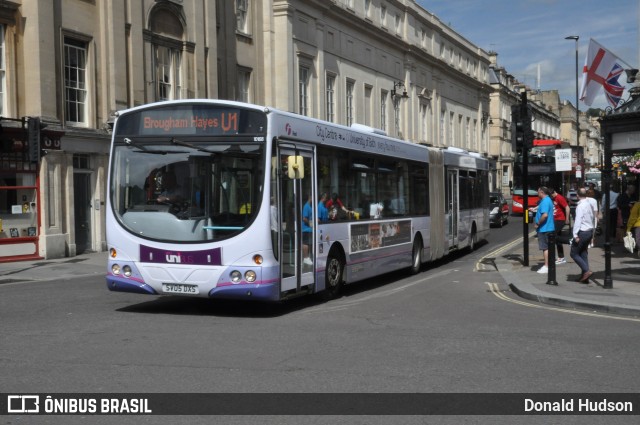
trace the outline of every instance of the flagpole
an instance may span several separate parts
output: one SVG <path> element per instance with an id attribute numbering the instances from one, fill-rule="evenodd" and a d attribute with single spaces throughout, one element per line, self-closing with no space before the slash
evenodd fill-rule
<path id="1" fill-rule="evenodd" d="M 582 159 L 584 156 L 583 152 L 581 156 L 580 147 L 580 134 L 579 111 L 579 107 L 578 103 L 579 99 L 578 84 L 579 73 L 578 52 L 578 44 L 579 36 L 575 35 L 565 37 L 565 39 L 570 40 L 575 40 L 575 94 L 576 100 L 575 104 L 576 112 L 576 123 L 577 139 L 576 143 L 578 156 L 578 166 L 582 165 Z M 578 179 L 576 169 L 576 182 L 578 184 L 581 179 Z M 584 170 L 581 169 L 581 178 Z M 578 187 L 580 187 L 579 183 Z"/>

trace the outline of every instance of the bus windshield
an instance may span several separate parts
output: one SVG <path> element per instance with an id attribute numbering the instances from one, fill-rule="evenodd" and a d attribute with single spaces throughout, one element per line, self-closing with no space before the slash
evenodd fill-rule
<path id="1" fill-rule="evenodd" d="M 219 137 L 214 141 L 201 140 L 194 141 L 188 137 L 159 139 L 153 138 L 136 140 L 132 136 L 114 144 L 112 163 L 110 194 L 114 214 L 126 229 L 143 238 L 175 242 L 196 242 L 221 240 L 243 231 L 257 214 L 264 178 L 264 144 L 260 142 L 235 142 L 232 137 L 226 141 Z"/>

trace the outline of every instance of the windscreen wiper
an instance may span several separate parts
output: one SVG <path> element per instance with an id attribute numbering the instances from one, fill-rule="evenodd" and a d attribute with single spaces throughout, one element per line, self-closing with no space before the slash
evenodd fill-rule
<path id="1" fill-rule="evenodd" d="M 175 145 L 186 147 L 202 152 L 213 154 L 217 154 L 219 152 L 212 151 L 208 149 L 195 145 L 191 143 L 185 142 L 175 138 L 171 138 L 170 142 Z"/>
<path id="2" fill-rule="evenodd" d="M 142 153 L 155 154 L 163 155 L 170 154 L 181 154 L 187 152 L 181 151 L 175 151 L 157 150 L 153 150 L 149 149 L 143 145 L 135 142 L 130 139 L 125 137 L 123 140 L 126 145 L 139 149 Z"/>

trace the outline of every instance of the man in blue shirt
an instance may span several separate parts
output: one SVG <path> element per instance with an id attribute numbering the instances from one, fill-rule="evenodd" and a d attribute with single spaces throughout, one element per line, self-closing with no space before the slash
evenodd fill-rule
<path id="1" fill-rule="evenodd" d="M 328 198 L 328 195 L 325 191 L 321 196 L 318 205 L 318 218 L 319 222 L 325 222 L 329 220 L 329 213 L 327 208 L 325 204 Z"/>
<path id="2" fill-rule="evenodd" d="M 539 248 L 543 251 L 544 261 L 544 265 L 536 272 L 542 274 L 548 272 L 548 234 L 555 231 L 555 224 L 553 218 L 553 213 L 554 207 L 553 202 L 550 197 L 550 190 L 546 187 L 543 186 L 538 189 L 538 193 L 540 200 L 535 218 L 535 227 L 538 233 L 538 240 Z"/>
<path id="3" fill-rule="evenodd" d="M 313 235 L 313 217 L 312 198 L 310 193 L 307 201 L 303 207 L 302 214 L 302 232 L 303 254 L 303 261 L 305 265 L 313 265 L 313 262 L 310 256 L 310 248 L 312 243 Z"/>

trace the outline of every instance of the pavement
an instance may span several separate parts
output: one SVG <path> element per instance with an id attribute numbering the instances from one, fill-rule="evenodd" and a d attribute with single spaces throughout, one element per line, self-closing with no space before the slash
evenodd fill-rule
<path id="1" fill-rule="evenodd" d="M 512 243 L 500 254 L 495 258 L 485 258 L 485 267 L 489 262 L 496 268 L 510 288 L 512 292 L 525 299 L 552 305 L 609 313 L 627 316 L 640 317 L 640 257 L 627 252 L 621 243 L 612 243 L 611 270 L 612 288 L 604 289 L 605 261 L 602 236 L 596 237 L 596 245 L 589 250 L 589 263 L 593 273 L 587 285 L 576 282 L 580 275 L 580 269 L 569 256 L 569 247 L 565 245 L 566 264 L 556 266 L 556 286 L 547 285 L 548 274 L 539 274 L 535 271 L 543 264 L 542 252 L 538 249 L 537 240 L 532 232 L 529 238 L 529 266 L 524 266 L 522 238 Z M 0 263 L 0 285 L 34 281 L 61 280 L 86 276 L 105 277 L 108 252 L 82 254 L 68 258 Z"/>
<path id="2" fill-rule="evenodd" d="M 622 243 L 611 243 L 611 288 L 604 288 L 605 268 L 604 235 L 597 236 L 594 247 L 589 249 L 588 256 L 590 269 L 593 273 L 587 285 L 576 281 L 581 277 L 580 267 L 570 258 L 570 246 L 564 245 L 566 264 L 556 265 L 556 278 L 557 286 L 547 284 L 550 276 L 546 273 L 538 275 L 537 271 L 544 263 L 543 253 L 538 247 L 538 242 L 534 232 L 529 235 L 529 266 L 524 265 L 523 256 L 524 246 L 522 238 L 509 249 L 493 260 L 495 266 L 514 293 L 525 299 L 552 305 L 636 317 L 640 317 L 640 256 L 627 252 Z"/>
<path id="3" fill-rule="evenodd" d="M 107 271 L 107 262 L 108 252 L 93 252 L 70 257 L 57 259 L 20 261 L 5 263 L 0 263 L 0 284 L 8 284 L 33 281 L 66 280 L 71 278 L 95 276 L 105 276 Z"/>

